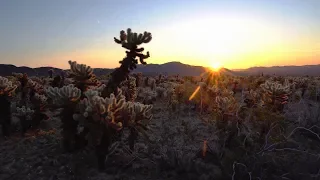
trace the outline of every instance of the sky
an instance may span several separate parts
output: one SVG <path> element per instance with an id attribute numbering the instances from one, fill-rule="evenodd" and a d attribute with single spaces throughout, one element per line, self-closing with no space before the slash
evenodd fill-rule
<path id="1" fill-rule="evenodd" d="M 180 0 L 139 0 L 37 0 L 0 0 L 0 64 L 11 64 L 30 67 L 51 66 L 61 68 L 68 68 L 68 60 L 72 60 L 89 65 L 95 68 L 113 68 L 119 66 L 118 61 L 125 57 L 125 50 L 113 41 L 113 37 L 119 37 L 119 31 L 131 28 L 134 32 L 141 33 L 145 31 L 151 32 L 153 38 L 150 43 L 141 45 L 152 55 L 146 62 L 154 64 L 160 64 L 172 61 L 179 61 L 186 64 L 205 66 L 217 66 L 217 64 L 230 69 L 239 69 L 257 66 L 272 66 L 320 64 L 320 0 Z"/>

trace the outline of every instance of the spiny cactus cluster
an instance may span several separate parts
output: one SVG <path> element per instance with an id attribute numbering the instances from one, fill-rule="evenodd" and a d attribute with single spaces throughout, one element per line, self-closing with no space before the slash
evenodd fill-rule
<path id="1" fill-rule="evenodd" d="M 133 135 L 130 137 L 134 143 L 137 133 L 132 131 L 143 130 L 145 127 L 140 120 L 152 118 L 150 111 L 152 107 L 151 105 L 145 105 L 131 101 L 127 101 L 121 90 L 119 88 L 116 94 L 112 93 L 110 96 L 105 98 L 101 96 L 101 93 L 105 87 L 105 85 L 99 87 L 88 89 L 83 92 L 84 97 L 82 100 L 81 97 L 82 91 L 72 84 L 61 88 L 49 87 L 46 91 L 48 97 L 52 99 L 53 104 L 64 108 L 60 115 L 61 117 L 63 130 L 62 133 L 65 148 L 70 151 L 81 147 L 80 143 L 85 142 L 81 145 L 86 145 L 86 142 L 94 142 L 93 146 L 96 146 L 98 152 L 97 157 L 102 159 L 103 154 L 102 149 L 107 150 L 111 142 L 110 138 L 116 134 L 121 130 L 126 127 L 131 129 Z M 84 126 L 84 131 L 78 133 L 79 126 Z M 132 87 L 135 80 L 131 79 Z M 103 162 L 100 162 L 99 166 L 103 166 Z M 79 73 L 78 76 L 82 76 L 84 75 Z M 86 139 L 86 137 L 91 137 L 91 139 Z M 133 148 L 133 142 L 130 146 Z"/>
<path id="2" fill-rule="evenodd" d="M 11 94 L 17 87 L 16 85 L 12 85 L 14 84 L 6 78 L 5 77 L 1 77 L 0 75 L 0 95 L 5 95 L 10 96 Z"/>
<path id="3" fill-rule="evenodd" d="M 46 97 L 40 94 L 43 87 L 37 83 L 28 78 L 26 75 L 14 73 L 14 78 L 18 78 L 16 82 L 20 81 L 21 82 L 15 85 L 5 77 L 0 77 L 0 84 L 1 100 L 0 104 L 2 104 L 1 110 L 1 116 L 3 116 L 3 127 L 2 125 L 4 135 L 8 136 L 12 130 L 11 123 L 11 118 L 13 114 L 19 117 L 22 131 L 23 135 L 29 127 L 35 127 L 39 124 L 41 120 L 47 118 L 44 113 L 46 101 Z M 16 98 L 17 94 L 19 96 L 21 93 L 20 99 L 20 103 L 15 103 L 16 109 L 11 110 L 11 104 L 12 98 Z"/>
<path id="4" fill-rule="evenodd" d="M 137 92 L 138 90 L 136 84 L 136 78 L 132 76 L 129 76 L 127 80 L 122 82 L 120 85 L 121 89 L 123 90 L 124 94 L 129 101 L 135 101 L 135 100 L 137 97 Z"/>
<path id="5" fill-rule="evenodd" d="M 290 85 L 288 84 L 284 85 L 277 82 L 266 81 L 264 84 L 261 84 L 261 87 L 265 93 L 263 97 L 263 102 L 268 105 L 269 104 L 273 106 L 277 106 L 275 108 L 279 110 L 281 110 L 283 109 L 283 105 L 287 103 L 288 97 L 289 92 L 290 94 Z"/>
<path id="6" fill-rule="evenodd" d="M 77 64 L 77 62 L 75 61 L 69 61 L 70 69 L 69 77 L 73 79 L 77 88 L 78 88 L 83 92 L 87 90 L 88 86 L 93 85 L 99 85 L 99 82 L 96 77 L 93 73 L 93 69 L 91 67 L 84 64 Z"/>
<path id="7" fill-rule="evenodd" d="M 63 86 L 62 88 L 56 88 L 58 87 L 52 88 L 54 87 L 49 87 L 46 91 L 47 96 L 52 99 L 53 103 L 57 105 L 67 105 L 70 103 L 75 102 L 79 100 L 81 96 L 81 90 L 77 88 L 72 84 L 71 84 L 67 86 Z"/>

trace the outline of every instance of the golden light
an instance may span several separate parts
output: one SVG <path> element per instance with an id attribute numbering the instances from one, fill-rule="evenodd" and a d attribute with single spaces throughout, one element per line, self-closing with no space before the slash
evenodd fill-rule
<path id="1" fill-rule="evenodd" d="M 199 85 L 189 98 L 189 101 L 191 101 L 199 91 L 200 90 L 200 86 Z"/>
<path id="2" fill-rule="evenodd" d="M 212 64 L 210 68 L 211 70 L 216 72 L 220 70 L 222 67 L 221 63 L 217 62 L 216 62 L 212 63 Z"/>
<path id="3" fill-rule="evenodd" d="M 167 39 L 173 39 L 169 44 L 173 47 L 160 51 L 163 53 L 174 56 L 178 59 L 183 59 L 188 64 L 200 65 L 210 67 L 216 70 L 220 68 L 222 64 L 212 64 L 211 60 L 219 59 L 219 60 L 225 67 L 236 66 L 241 66 L 244 60 L 238 65 L 234 62 L 240 58 L 245 59 L 249 55 L 255 53 L 259 54 L 269 48 L 280 42 L 281 38 L 277 29 L 270 25 L 268 21 L 263 22 L 256 18 L 244 15 L 240 17 L 238 15 L 210 14 L 200 14 L 195 17 L 188 17 L 180 22 L 175 22 L 158 31 L 157 33 L 167 38 L 157 39 L 158 47 L 156 48 L 164 49 L 162 47 L 167 43 Z M 183 54 L 183 56 L 178 56 L 175 54 Z"/>

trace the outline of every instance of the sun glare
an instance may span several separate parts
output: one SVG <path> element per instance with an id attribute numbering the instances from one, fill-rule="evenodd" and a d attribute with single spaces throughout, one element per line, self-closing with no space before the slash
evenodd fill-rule
<path id="1" fill-rule="evenodd" d="M 211 68 L 212 71 L 218 71 L 222 68 L 221 63 L 217 62 L 213 62 L 215 63 L 212 63 Z"/>
<path id="2" fill-rule="evenodd" d="M 247 59 L 247 56 L 257 53 L 260 54 L 270 47 L 274 47 L 275 44 L 281 43 L 281 37 L 280 37 L 277 29 L 270 25 L 268 21 L 262 23 L 262 20 L 244 15 L 240 16 L 236 15 L 212 14 L 201 14 L 195 17 L 188 17 L 183 21 L 167 26 L 161 33 L 168 38 L 174 39 L 174 48 L 166 49 L 167 53 L 176 55 L 178 53 L 183 54 L 183 58 L 187 57 L 191 59 L 198 58 L 197 65 L 206 65 L 216 70 L 222 67 L 217 64 L 205 64 L 210 60 L 217 59 L 226 66 L 241 66 L 233 63 L 236 59 Z M 163 37 L 163 44 L 167 42 Z M 192 60 L 187 60 L 191 63 Z"/>

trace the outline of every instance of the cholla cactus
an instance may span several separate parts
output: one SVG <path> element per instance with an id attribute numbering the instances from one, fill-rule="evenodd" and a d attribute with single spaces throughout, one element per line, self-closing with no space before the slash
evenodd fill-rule
<path id="1" fill-rule="evenodd" d="M 168 90 L 169 92 L 170 97 L 169 98 L 169 106 L 173 111 L 177 110 L 179 102 L 177 91 L 175 91 L 175 88 L 170 89 Z"/>
<path id="2" fill-rule="evenodd" d="M 111 94 L 109 98 L 104 98 L 99 96 L 97 91 L 90 90 L 85 93 L 86 98 L 81 101 L 81 104 L 84 108 L 84 113 L 82 114 L 86 119 L 93 121 L 90 123 L 96 122 L 111 128 L 117 131 L 121 130 L 124 126 L 129 127 L 132 135 L 130 135 L 130 148 L 132 148 L 137 134 L 145 128 L 141 121 L 144 119 L 149 119 L 153 116 L 149 113 L 153 106 L 132 102 L 126 102 L 121 90 L 119 88 L 117 95 Z M 91 142 L 95 142 L 95 145 L 107 142 L 101 142 L 99 139 L 101 133 L 94 132 L 96 133 L 91 134 Z M 73 117 L 77 119 L 81 119 L 78 115 Z M 90 130 L 91 132 L 95 130 Z M 94 131 L 98 131 L 97 129 Z"/>
<path id="3" fill-rule="evenodd" d="M 89 91 L 85 92 L 86 98 L 80 103 L 86 107 L 84 111 L 83 116 L 88 117 L 94 117 L 93 120 L 98 121 L 104 122 L 104 124 L 110 125 L 118 130 L 122 128 L 123 123 L 129 124 L 127 123 L 133 122 L 140 118 L 150 118 L 148 112 L 152 106 L 144 105 L 139 103 L 129 102 L 125 102 L 125 96 L 123 96 L 121 90 L 119 90 L 118 95 L 111 94 L 109 98 L 104 98 L 100 97 L 96 91 Z M 123 122 L 126 113 L 130 120 L 127 120 L 127 122 Z M 102 115 L 100 116 L 96 116 L 93 114 Z"/>
<path id="4" fill-rule="evenodd" d="M 30 79 L 28 79 L 27 86 L 27 87 L 32 89 L 34 91 L 40 93 L 41 91 L 41 94 L 44 90 L 44 86 L 41 84 L 37 82 Z"/>
<path id="5" fill-rule="evenodd" d="M 131 76 L 129 76 L 127 80 L 122 82 L 120 85 L 119 85 L 122 91 L 126 97 L 126 99 L 130 101 L 134 101 L 137 97 L 137 91 L 136 82 L 136 78 L 135 78 Z"/>
<path id="6" fill-rule="evenodd" d="M 74 79 L 75 82 L 77 87 L 82 91 L 80 92 L 85 92 L 87 89 L 89 85 L 95 85 L 99 84 L 99 83 L 96 77 L 93 73 L 93 69 L 91 67 L 84 64 L 77 64 L 77 62 L 75 61 L 69 61 L 70 67 L 70 72 L 69 76 Z"/>
<path id="7" fill-rule="evenodd" d="M 207 92 L 211 95 L 209 96 L 216 97 L 220 92 L 220 88 L 219 88 L 215 85 L 212 86 L 208 88 L 207 87 Z"/>
<path id="8" fill-rule="evenodd" d="M 251 91 L 242 91 L 241 99 L 241 103 L 245 103 L 247 107 L 252 107 L 256 105 L 260 106 L 261 104 L 262 106 L 261 101 L 261 95 L 260 93 L 253 90 L 249 90 Z"/>
<path id="9" fill-rule="evenodd" d="M 112 125 L 117 129 L 121 129 L 122 127 L 122 123 L 120 120 L 121 116 L 121 112 L 122 110 L 125 106 L 125 95 L 124 97 L 120 91 L 116 97 L 114 94 L 111 94 L 109 99 L 108 100 L 108 110 L 107 108 L 108 115 L 108 119 L 110 119 L 110 125 Z"/>
<path id="10" fill-rule="evenodd" d="M 130 124 L 139 122 L 143 119 L 150 119 L 152 118 L 151 109 L 154 107 L 151 105 L 145 105 L 141 103 L 137 102 L 127 102 L 124 107 L 124 110 L 128 112 L 129 113 L 131 118 L 130 120 Z"/>
<path id="11" fill-rule="evenodd" d="M 31 117 L 35 111 L 29 108 L 27 108 L 24 106 L 20 107 L 22 108 L 17 107 L 16 110 L 18 111 L 16 111 L 18 116 L 24 116 L 28 118 L 29 119 L 31 119 Z"/>
<path id="12" fill-rule="evenodd" d="M 89 117 L 89 116 L 93 117 L 94 122 L 95 121 L 102 121 L 107 122 L 104 124 L 110 124 L 108 123 L 120 125 L 119 126 L 118 128 L 122 129 L 122 122 L 117 122 L 120 111 L 124 106 L 125 100 L 125 98 L 120 91 L 116 97 L 114 94 L 111 94 L 109 98 L 105 98 L 98 96 L 98 92 L 91 90 L 93 91 L 88 91 L 85 93 L 86 97 L 81 103 L 85 106 L 85 110 L 83 114 L 84 117 Z M 105 114 L 108 116 L 104 117 L 96 116 L 93 114 L 101 115 Z"/>
<path id="13" fill-rule="evenodd" d="M 114 38 L 115 42 L 122 45 L 122 47 L 123 47 L 129 50 L 130 51 L 126 51 L 127 57 L 120 61 L 121 66 L 114 71 L 111 75 L 112 75 L 111 79 L 108 81 L 107 88 L 106 87 L 102 94 L 103 97 L 107 97 L 112 93 L 114 93 L 117 89 L 120 83 L 126 79 L 129 75 L 129 72 L 137 67 L 138 61 L 136 58 L 137 56 L 140 60 L 141 64 L 145 64 L 147 63 L 143 60 L 145 59 L 149 57 L 150 57 L 149 52 L 148 51 L 146 56 L 140 52 L 144 51 L 144 48 L 138 48 L 138 45 L 140 45 L 143 43 L 148 43 L 150 42 L 152 38 L 151 33 L 146 32 L 143 34 L 132 33 L 131 29 L 128 29 L 126 34 L 123 30 L 120 33 L 120 40 L 116 38 Z"/>
<path id="14" fill-rule="evenodd" d="M 136 87 L 141 87 L 143 84 L 143 77 L 142 73 L 135 73 L 137 74 L 133 74 L 133 77 L 137 78 L 136 79 Z"/>
<path id="15" fill-rule="evenodd" d="M 26 74 L 20 75 L 22 74 L 18 74 L 17 76 L 19 83 L 20 81 L 21 97 L 21 104 L 23 105 L 27 105 L 28 103 L 28 96 L 27 98 L 30 89 L 28 81 L 29 81 L 28 75 Z"/>
<path id="16" fill-rule="evenodd" d="M 29 78 L 31 79 L 29 80 L 33 80 L 32 81 L 37 83 L 41 85 L 45 85 L 46 83 L 46 79 L 45 78 L 41 78 L 34 76 Z"/>
<path id="17" fill-rule="evenodd" d="M 12 75 L 17 78 L 22 78 L 23 76 L 23 74 L 21 73 L 17 73 L 13 72 Z"/>
<path id="18" fill-rule="evenodd" d="M 128 83 L 128 100 L 130 101 L 134 101 L 137 97 L 137 93 L 136 82 L 136 78 L 129 76 Z"/>
<path id="19" fill-rule="evenodd" d="M 157 97 L 162 98 L 166 98 L 167 96 L 167 90 L 165 88 L 161 87 L 156 87 L 156 90 L 155 88 L 157 95 Z"/>
<path id="20" fill-rule="evenodd" d="M 18 86 L 11 84 L 13 83 L 6 78 L 1 76 L 0 77 L 0 95 L 4 95 L 11 96 L 12 92 L 14 92 L 17 87 Z"/>
<path id="21" fill-rule="evenodd" d="M 157 95 L 156 91 L 153 91 L 149 88 L 139 88 L 138 95 L 136 96 L 140 99 L 142 99 L 142 102 L 145 104 L 149 104 L 153 103 L 156 99 Z"/>
<path id="22" fill-rule="evenodd" d="M 56 88 L 49 87 L 46 91 L 48 97 L 52 99 L 54 104 L 59 105 L 64 105 L 69 103 L 70 102 L 75 102 L 79 100 L 81 96 L 81 91 L 73 85 L 71 84 L 72 85 L 64 86 L 61 88 L 54 87 Z"/>
<path id="23" fill-rule="evenodd" d="M 140 53 L 141 52 L 145 49 L 141 48 L 138 48 L 137 46 L 142 44 L 143 43 L 148 43 L 152 40 L 152 36 L 151 33 L 145 32 L 144 33 L 144 34 L 133 33 L 131 29 L 129 28 L 128 27 L 127 32 L 127 34 L 124 30 L 120 31 L 120 40 L 116 38 L 114 38 L 115 42 L 122 45 L 122 47 L 126 48 L 126 49 L 130 50 L 130 52 L 126 52 L 134 57 L 138 56 L 141 64 L 145 64 L 147 63 L 143 61 L 150 56 L 148 51 L 146 56 Z"/>
<path id="24" fill-rule="evenodd" d="M 77 88 L 72 85 L 67 85 L 69 86 L 64 86 L 61 88 L 56 88 L 50 87 L 46 90 L 47 96 L 51 99 L 53 104 L 58 106 L 63 107 L 63 109 L 60 114 L 60 116 L 62 124 L 62 131 L 61 133 L 63 138 L 62 140 L 62 144 L 65 150 L 69 151 L 73 151 L 77 146 L 77 140 L 78 134 L 77 136 L 78 128 L 78 122 L 73 120 L 73 116 L 76 110 L 79 101 L 81 96 L 81 90 Z"/>
<path id="25" fill-rule="evenodd" d="M 262 90 L 265 92 L 263 99 L 264 104 L 273 106 L 280 111 L 283 110 L 283 105 L 287 103 L 288 98 L 288 94 L 292 91 L 290 91 L 290 86 L 289 84 L 283 85 L 277 82 L 273 82 L 269 80 L 262 84 L 261 85 Z"/>
<path id="26" fill-rule="evenodd" d="M 62 87 L 64 84 L 64 79 L 61 78 L 61 76 L 57 75 L 51 80 L 50 78 L 50 85 L 53 87 Z"/>
<path id="27" fill-rule="evenodd" d="M 145 134 L 146 127 L 142 122 L 143 119 L 149 119 L 149 121 L 152 117 L 151 113 L 152 105 L 146 105 L 139 103 L 127 102 L 129 103 L 126 103 L 124 108 L 125 112 L 129 114 L 129 118 L 130 117 L 128 122 L 124 122 L 129 128 L 130 129 L 129 142 L 129 146 L 131 150 L 134 150 L 134 145 L 138 135 L 138 133 Z"/>
<path id="28" fill-rule="evenodd" d="M 261 86 L 263 89 L 265 91 L 269 93 L 277 95 L 285 93 L 287 94 L 290 93 L 290 86 L 289 84 L 283 85 L 279 83 L 270 81 L 266 81 L 263 85 L 262 83 Z"/>
<path id="29" fill-rule="evenodd" d="M 47 89 L 47 95 L 55 104 L 64 106 L 64 108 L 61 114 L 63 143 L 67 150 L 73 150 L 79 141 L 86 138 L 88 133 L 98 139 L 98 141 L 94 141 L 96 146 L 96 153 L 98 160 L 99 167 L 104 168 L 105 159 L 108 149 L 111 144 L 119 134 L 117 131 L 122 129 L 124 125 L 133 126 L 130 130 L 130 145 L 137 133 L 133 125 L 139 124 L 142 117 L 150 118 L 149 112 L 152 106 L 132 105 L 124 100 L 125 98 L 120 90 L 118 93 L 118 88 L 121 83 L 129 77 L 129 72 L 135 68 L 138 63 L 135 57 L 139 58 L 141 63 L 146 64 L 143 60 L 149 57 L 149 53 L 145 55 L 141 53 L 144 49 L 136 46 L 152 41 L 151 33 L 147 33 L 139 35 L 128 30 L 128 34 L 121 32 L 120 40 L 115 38 L 115 41 L 130 51 L 126 51 L 127 57 L 120 61 L 121 66 L 111 73 L 111 77 L 106 86 L 102 86 L 103 90 L 100 94 L 98 89 L 87 89 L 89 85 L 98 84 L 97 80 L 92 69 L 88 66 L 81 64 L 80 65 L 75 62 L 69 61 L 71 67 L 70 76 L 74 79 L 76 88 L 72 85 L 59 88 L 51 88 Z M 84 123 L 84 130 L 78 134 L 78 125 L 82 122 L 73 120 L 83 119 Z M 83 99 L 80 102 L 81 94 Z"/>
<path id="30" fill-rule="evenodd" d="M 284 86 L 288 87 L 286 86 L 288 86 L 291 92 L 295 90 L 296 90 L 296 83 L 292 81 L 291 80 L 290 78 L 286 78 L 284 81 Z"/>
<path id="31" fill-rule="evenodd" d="M 46 110 L 48 102 L 47 103 L 48 98 L 45 95 L 41 94 L 35 93 L 32 99 L 31 99 L 33 110 L 34 108 L 34 113 L 33 117 L 32 126 L 35 128 L 39 126 L 41 121 L 49 119 L 49 117 L 45 114 Z"/>
<path id="32" fill-rule="evenodd" d="M 293 82 L 296 84 L 297 88 L 301 88 L 307 85 L 309 80 L 308 78 L 302 77 L 294 77 L 296 78 L 292 78 Z"/>
<path id="33" fill-rule="evenodd" d="M 22 126 L 22 134 L 26 133 L 27 129 L 29 128 L 31 123 L 32 117 L 35 111 L 29 108 L 27 108 L 24 106 L 20 107 L 22 108 L 17 107 L 16 109 L 16 113 L 20 120 L 21 128 Z"/>
<path id="34" fill-rule="evenodd" d="M 11 103 L 10 99 L 8 99 L 17 87 L 18 86 L 11 84 L 13 83 L 6 78 L 1 76 L 0 77 L 0 119 L 0 123 L 2 127 L 2 132 L 4 136 L 9 136 L 10 132 L 11 116 Z"/>
<path id="35" fill-rule="evenodd" d="M 77 64 L 77 62 L 75 61 L 70 61 L 72 60 L 68 61 L 70 66 L 70 74 L 68 75 L 77 80 L 89 80 L 87 79 L 95 78 L 95 75 L 93 73 L 93 69 L 91 67 L 84 64 Z"/>
<path id="36" fill-rule="evenodd" d="M 215 123 L 218 129 L 224 129 L 228 127 L 228 126 L 234 122 L 230 118 L 234 117 L 236 113 L 238 107 L 238 103 L 235 101 L 234 97 L 227 97 L 217 96 L 215 100 L 215 105 L 214 109 L 213 114 L 215 121 Z"/>
<path id="37" fill-rule="evenodd" d="M 89 90 L 87 91 L 91 90 L 99 92 L 98 93 L 98 95 L 102 95 L 101 94 L 104 89 L 105 87 L 106 89 L 106 85 L 104 84 L 99 85 L 101 86 L 89 86 L 88 88 Z"/>
<path id="38" fill-rule="evenodd" d="M 152 89 L 150 90 L 155 90 L 156 84 L 156 79 L 155 79 L 151 77 L 145 77 L 144 79 L 145 85 L 146 87 L 150 87 Z"/>
<path id="39" fill-rule="evenodd" d="M 65 78 L 64 80 L 64 84 L 67 85 L 72 84 L 74 82 L 72 78 Z"/>
<path id="40" fill-rule="evenodd" d="M 217 108 L 222 112 L 220 113 L 227 114 L 231 114 L 235 113 L 236 107 L 237 109 L 237 104 L 234 98 L 232 97 L 227 97 L 217 96 L 215 100 L 217 104 Z"/>
<path id="41" fill-rule="evenodd" d="M 42 94 L 35 93 L 34 97 L 36 101 L 37 100 L 40 104 L 44 104 L 42 105 L 47 104 L 47 100 L 48 98 L 44 95 L 40 95 Z"/>

